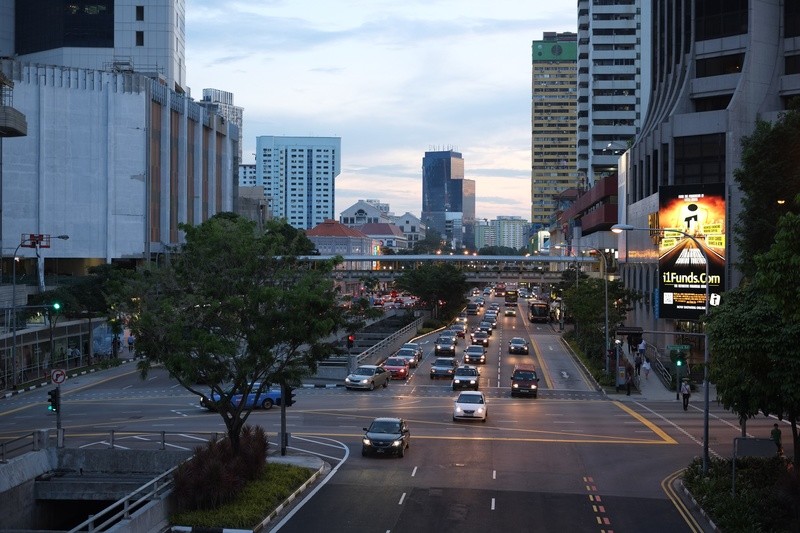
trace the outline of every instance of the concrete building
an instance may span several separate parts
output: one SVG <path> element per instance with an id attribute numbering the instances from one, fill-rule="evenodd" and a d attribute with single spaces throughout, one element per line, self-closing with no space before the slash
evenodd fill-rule
<path id="1" fill-rule="evenodd" d="M 368 223 L 358 227 L 357 229 L 369 237 L 374 241 L 376 241 L 380 251 L 391 250 L 396 252 L 408 249 L 408 242 L 402 230 L 392 223 L 384 222 L 378 223 Z"/>
<path id="2" fill-rule="evenodd" d="M 548 228 L 555 208 L 553 197 L 564 189 L 580 185 L 577 175 L 576 152 L 577 110 L 577 35 L 569 32 L 561 33 L 545 32 L 542 40 L 532 42 L 532 100 L 531 121 L 532 143 L 531 208 L 531 223 L 535 231 Z"/>
<path id="3" fill-rule="evenodd" d="M 578 121 L 577 164 L 578 176 L 585 179 L 586 189 L 592 186 L 599 180 L 617 172 L 619 156 L 636 136 L 649 95 L 650 42 L 642 37 L 642 28 L 648 28 L 648 10 L 641 11 L 641 4 L 648 0 L 617 0 L 613 2 L 596 2 L 589 0 L 578 0 Z"/>
<path id="4" fill-rule="evenodd" d="M 408 249 L 413 249 L 415 244 L 420 241 L 425 239 L 426 233 L 426 228 L 418 217 L 409 212 L 407 212 L 402 215 L 389 217 L 392 221 L 403 233 L 405 237 Z"/>
<path id="5" fill-rule="evenodd" d="M 429 151 L 424 154 L 422 168 L 422 208 L 421 219 L 428 229 L 437 232 L 441 239 L 449 243 L 454 248 L 460 248 L 464 241 L 464 161 L 461 153 L 449 149 L 440 151 Z M 471 211 L 474 220 L 474 201 Z M 474 197 L 474 183 L 470 186 Z"/>
<path id="6" fill-rule="evenodd" d="M 335 181 L 341 170 L 341 139 L 337 137 L 303 137 L 259 136 L 257 140 L 256 155 L 256 168 L 257 184 L 263 184 L 266 197 L 271 201 L 271 210 L 274 217 L 284 219 L 293 227 L 300 229 L 309 229 L 334 217 Z"/>
<path id="7" fill-rule="evenodd" d="M 13 58 L 24 63 L 64 66 L 96 71 L 137 72 L 157 80 L 169 89 L 178 93 L 186 93 L 185 26 L 185 0 L 94 0 L 90 2 L 76 2 L 72 0 L 1 0 L 0 12 L 7 16 L 0 17 L 0 57 Z"/>
<path id="8" fill-rule="evenodd" d="M 217 89 L 204 88 L 202 92 L 202 100 L 198 103 L 211 108 L 214 113 L 221 116 L 236 125 L 238 130 L 238 135 L 237 139 L 238 151 L 235 165 L 240 166 L 242 159 L 243 112 L 243 108 L 234 105 L 234 97 L 233 93 Z"/>
<path id="9" fill-rule="evenodd" d="M 682 235 L 672 234 L 660 238 L 647 231 L 628 231 L 619 237 L 621 273 L 627 287 L 641 291 L 645 297 L 630 316 L 633 323 L 647 330 L 698 331 L 702 328 L 697 320 L 705 308 L 705 284 L 699 283 L 683 289 L 664 284 L 665 275 L 676 269 L 675 264 L 664 264 L 662 258 L 673 254 L 681 261 L 692 256 L 684 276 L 704 275 L 706 266 L 716 279 L 708 286 L 713 306 L 723 291 L 738 286 L 742 276 L 734 267 L 739 257 L 731 230 L 740 212 L 742 199 L 732 173 L 740 165 L 742 137 L 752 134 L 757 120 L 774 120 L 800 90 L 800 7 L 799 3 L 759 0 L 701 3 L 682 0 L 645 4 L 651 24 L 644 33 L 652 36 L 652 91 L 641 132 L 621 160 L 618 188 L 620 222 L 642 228 L 678 228 L 698 239 L 707 254 L 698 254 L 697 244 Z M 692 355 L 703 354 L 699 337 L 685 337 L 681 343 L 692 344 Z M 671 339 L 658 339 L 659 343 L 669 344 Z M 705 257 L 714 258 L 707 266 Z"/>
<path id="10" fill-rule="evenodd" d="M 376 200 L 359 200 L 355 203 L 341 212 L 339 222 L 347 226 L 356 228 L 365 224 L 388 222 L 391 220 L 388 214 L 388 204 L 382 204 L 376 205 Z M 382 210 L 381 205 L 387 206 Z"/>
<path id="11" fill-rule="evenodd" d="M 497 233 L 496 225 L 492 224 L 487 219 L 477 220 L 475 227 L 475 244 L 476 250 L 480 250 L 481 248 L 498 246 Z"/>
<path id="12" fill-rule="evenodd" d="M 496 220 L 492 221 L 496 228 L 497 241 L 497 245 L 500 246 L 518 249 L 527 247 L 530 227 L 530 223 L 524 219 L 518 216 L 498 216 Z"/>
<path id="13" fill-rule="evenodd" d="M 261 186 L 263 193 L 263 185 L 257 184 L 257 179 L 256 164 L 239 164 L 238 181 L 240 187 L 250 187 Z"/>

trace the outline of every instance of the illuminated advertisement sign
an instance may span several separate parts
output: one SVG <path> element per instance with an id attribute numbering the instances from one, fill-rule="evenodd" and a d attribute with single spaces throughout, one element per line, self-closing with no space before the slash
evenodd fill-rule
<path id="1" fill-rule="evenodd" d="M 659 226 L 663 233 L 659 245 L 659 292 L 660 302 L 659 317 L 666 318 L 696 320 L 705 313 L 706 284 L 708 284 L 709 305 L 718 305 L 721 294 L 724 290 L 726 229 L 724 184 L 703 185 L 663 186 L 659 188 Z"/>

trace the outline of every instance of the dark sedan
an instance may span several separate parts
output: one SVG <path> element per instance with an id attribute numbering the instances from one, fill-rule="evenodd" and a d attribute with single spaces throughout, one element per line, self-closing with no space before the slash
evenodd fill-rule
<path id="1" fill-rule="evenodd" d="M 382 417 L 374 419 L 368 428 L 363 428 L 365 433 L 362 439 L 362 457 L 371 454 L 396 455 L 399 457 L 403 457 L 407 448 L 409 447 L 411 435 L 406 423 L 402 418 Z"/>
<path id="2" fill-rule="evenodd" d="M 486 332 L 478 331 L 473 334 L 472 339 L 472 344 L 479 345 L 486 347 L 489 345 L 489 336 Z"/>
<path id="3" fill-rule="evenodd" d="M 508 354 L 529 354 L 529 345 L 528 341 L 523 338 L 519 337 L 514 337 L 509 341 L 508 350 Z"/>
<path id="4" fill-rule="evenodd" d="M 431 365 L 430 374 L 430 379 L 435 379 L 441 377 L 452 378 L 457 364 L 456 359 L 452 357 L 440 357 L 435 359 Z"/>

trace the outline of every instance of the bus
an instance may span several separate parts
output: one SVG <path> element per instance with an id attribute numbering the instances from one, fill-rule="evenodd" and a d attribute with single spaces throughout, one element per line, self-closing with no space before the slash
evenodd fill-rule
<path id="1" fill-rule="evenodd" d="M 501 297 L 505 295 L 506 289 L 506 285 L 504 282 L 500 282 L 495 285 L 494 290 L 496 296 Z"/>
<path id="2" fill-rule="evenodd" d="M 514 289 L 506 289 L 504 297 L 505 301 L 505 306 L 508 307 L 516 306 L 518 301 L 518 290 Z"/>
<path id="3" fill-rule="evenodd" d="M 535 300 L 529 303 L 529 320 L 532 324 L 536 322 L 547 323 L 550 321 L 550 311 L 547 303 L 539 300 Z"/>

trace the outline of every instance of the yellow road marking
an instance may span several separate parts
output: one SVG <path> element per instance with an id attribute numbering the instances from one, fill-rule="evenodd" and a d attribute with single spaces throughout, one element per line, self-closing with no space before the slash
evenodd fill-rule
<path id="1" fill-rule="evenodd" d="M 657 426 L 621 402 L 613 401 L 611 403 L 615 405 L 639 421 L 664 440 L 666 444 L 676 444 L 678 443 Z"/>
<path id="2" fill-rule="evenodd" d="M 678 512 L 683 518 L 692 532 L 701 533 L 705 530 L 695 519 L 691 512 L 686 506 L 678 494 L 677 494 L 672 486 L 673 481 L 679 477 L 683 473 L 684 469 L 681 469 L 669 475 L 661 482 L 661 486 L 668 498 L 673 504 Z"/>

